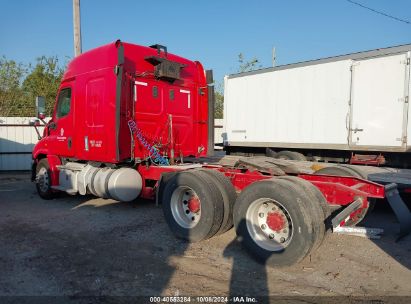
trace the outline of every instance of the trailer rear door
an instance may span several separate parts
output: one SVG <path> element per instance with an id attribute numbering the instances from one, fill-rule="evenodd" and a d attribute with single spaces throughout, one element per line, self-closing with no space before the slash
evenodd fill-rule
<path id="1" fill-rule="evenodd" d="M 405 146 L 408 101 L 406 97 L 408 94 L 408 76 L 407 53 L 397 55 L 354 61 L 352 69 L 351 108 L 349 130 L 349 142 L 351 149 L 364 150 L 370 149 L 377 150 L 381 146 L 383 151 L 388 147 L 394 150 L 402 150 Z"/>

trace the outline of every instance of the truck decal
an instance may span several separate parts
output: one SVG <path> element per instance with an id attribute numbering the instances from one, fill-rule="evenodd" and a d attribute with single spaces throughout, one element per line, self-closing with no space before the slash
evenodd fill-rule
<path id="1" fill-rule="evenodd" d="M 135 122 L 129 119 L 128 124 L 131 134 L 137 138 L 141 143 L 150 153 L 154 158 L 154 162 L 156 162 L 162 165 L 169 165 L 169 163 L 167 159 L 161 156 L 156 148 L 148 143 L 147 139 L 143 136 L 142 132 L 137 126 Z"/>

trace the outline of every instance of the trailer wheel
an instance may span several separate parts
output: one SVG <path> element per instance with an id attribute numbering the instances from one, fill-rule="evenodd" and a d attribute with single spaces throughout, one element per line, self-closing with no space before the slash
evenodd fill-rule
<path id="1" fill-rule="evenodd" d="M 319 175 L 323 174 L 324 175 L 349 176 L 356 177 L 366 179 L 366 177 L 361 172 L 350 167 L 340 165 L 336 166 L 323 168 L 315 172 L 314 174 Z M 354 217 L 350 217 L 350 219 L 344 224 L 347 226 L 355 226 L 361 222 L 365 217 L 365 216 L 371 212 L 373 208 L 375 203 L 375 199 L 368 199 L 368 206 L 357 211 Z"/>
<path id="2" fill-rule="evenodd" d="M 172 232 L 179 238 L 194 242 L 200 241 L 211 237 L 216 234 L 221 226 L 223 215 L 223 199 L 221 194 L 209 176 L 203 172 L 193 170 L 176 173 L 166 184 L 163 193 L 163 202 L 162 206 L 165 219 Z"/>
<path id="3" fill-rule="evenodd" d="M 305 161 L 307 160 L 305 156 L 302 154 L 298 152 L 293 151 L 289 151 L 283 150 L 285 151 L 281 151 L 276 154 L 275 158 L 279 159 L 292 160 Z"/>
<path id="4" fill-rule="evenodd" d="M 224 213 L 222 222 L 221 226 L 219 230 L 216 234 L 218 235 L 226 232 L 233 227 L 233 210 L 234 204 L 237 198 L 237 194 L 233 186 L 230 181 L 225 175 L 220 172 L 215 170 L 205 169 L 200 169 L 200 171 L 205 173 L 209 175 L 212 179 L 222 194 L 224 206 Z"/>
<path id="5" fill-rule="evenodd" d="M 43 158 L 37 163 L 36 170 L 36 186 L 39 196 L 44 199 L 49 200 L 55 197 L 55 193 L 51 188 L 51 173 L 49 164 L 47 158 Z"/>
<path id="6" fill-rule="evenodd" d="M 315 227 L 312 222 L 316 220 L 305 202 L 308 197 L 301 191 L 296 191 L 297 187 L 293 185 L 290 181 L 270 179 L 268 180 L 256 182 L 247 187 L 239 196 L 234 206 L 234 223 L 237 234 L 243 245 L 256 259 L 270 266 L 282 266 L 291 265 L 300 261 L 307 255 L 321 236 L 319 231 Z"/>

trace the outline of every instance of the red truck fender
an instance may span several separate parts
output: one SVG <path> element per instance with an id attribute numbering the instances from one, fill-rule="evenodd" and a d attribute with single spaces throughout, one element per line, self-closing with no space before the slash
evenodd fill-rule
<path id="1" fill-rule="evenodd" d="M 59 170 L 57 166 L 62 164 L 61 160 L 58 156 L 54 155 L 46 155 L 47 160 L 49 164 L 50 169 L 51 181 L 51 186 L 55 186 L 59 185 Z M 41 154 L 37 154 L 33 161 L 32 168 L 32 181 L 34 181 L 36 176 L 36 169 L 38 162 L 43 158 L 39 157 L 37 157 Z"/>

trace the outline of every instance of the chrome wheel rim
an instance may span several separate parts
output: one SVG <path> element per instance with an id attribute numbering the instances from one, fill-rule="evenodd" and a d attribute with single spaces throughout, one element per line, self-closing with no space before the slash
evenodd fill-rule
<path id="1" fill-rule="evenodd" d="M 277 201 L 269 198 L 261 198 L 252 202 L 249 206 L 246 213 L 246 224 L 249 234 L 257 245 L 266 250 L 271 251 L 281 251 L 289 245 L 293 237 L 293 225 L 291 217 L 287 209 Z"/>
<path id="2" fill-rule="evenodd" d="M 38 186 L 42 193 L 43 192 L 47 192 L 49 189 L 50 182 L 49 181 L 49 176 L 48 172 L 46 168 L 42 167 L 39 171 L 36 178 Z"/>
<path id="3" fill-rule="evenodd" d="M 195 191 L 189 187 L 185 186 L 180 186 L 174 190 L 172 194 L 170 203 L 172 215 L 175 220 L 177 224 L 184 228 L 188 229 L 192 228 L 196 226 L 200 220 L 201 216 L 201 203 L 199 198 Z"/>

